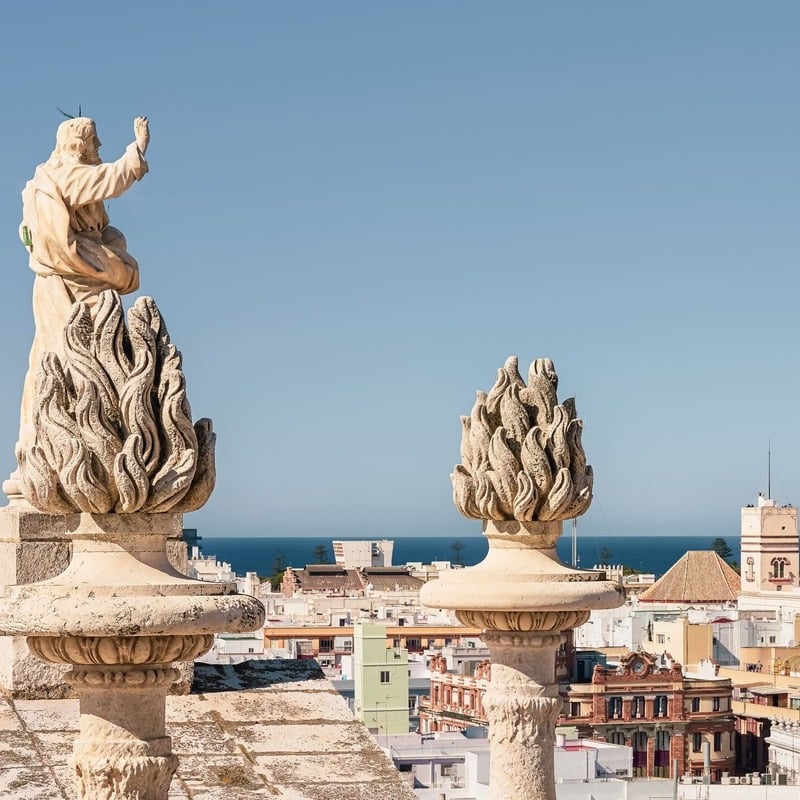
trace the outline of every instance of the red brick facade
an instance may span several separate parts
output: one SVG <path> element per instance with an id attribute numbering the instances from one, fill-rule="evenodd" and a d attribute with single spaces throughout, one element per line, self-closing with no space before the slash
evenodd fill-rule
<path id="1" fill-rule="evenodd" d="M 674 662 L 667 668 L 658 666 L 652 655 L 642 652 L 628 654 L 621 659 L 619 668 L 607 669 L 596 665 L 591 684 L 571 684 L 562 723 L 576 726 L 580 736 L 631 746 L 633 751 L 634 776 L 672 777 L 672 762 L 677 761 L 679 775 L 686 773 L 701 775 L 703 770 L 703 744 L 708 743 L 710 750 L 710 767 L 712 780 L 719 780 L 723 771 L 734 772 L 735 760 L 734 720 L 731 709 L 732 687 L 729 680 L 689 678 L 683 676 L 681 666 Z"/>
<path id="2" fill-rule="evenodd" d="M 591 683 L 572 683 L 565 698 L 564 712 L 560 724 L 576 726 L 580 737 L 627 745 L 633 749 L 634 776 L 672 777 L 672 763 L 677 760 L 679 774 L 703 775 L 703 743 L 710 746 L 710 767 L 712 780 L 719 780 L 723 771 L 734 773 L 735 761 L 734 718 L 731 711 L 732 686 L 728 679 L 684 678 L 680 664 L 673 662 L 670 668 L 659 667 L 648 653 L 628 653 L 617 668 L 595 667 Z M 431 661 L 431 694 L 420 701 L 420 732 L 462 730 L 471 725 L 487 724 L 481 698 L 492 675 L 489 661 L 478 664 L 472 677 L 447 672 L 444 657 Z"/>

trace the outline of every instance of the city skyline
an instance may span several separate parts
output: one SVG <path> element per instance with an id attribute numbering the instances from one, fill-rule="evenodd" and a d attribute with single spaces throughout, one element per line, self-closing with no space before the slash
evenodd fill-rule
<path id="1" fill-rule="evenodd" d="M 579 525 L 583 535 L 739 535 L 739 509 L 767 489 L 767 448 L 772 448 L 772 493 L 780 503 L 800 503 L 800 425 L 796 417 L 798 198 L 797 7 L 785 1 L 759 7 L 741 2 L 639 7 L 618 3 L 564 7 L 512 2 L 491 10 L 476 3 L 408 4 L 400 8 L 362 3 L 286 7 L 275 3 L 139 5 L 137 11 L 97 5 L 84 12 L 33 2 L 6 11 L 0 59 L 7 80 L 0 89 L 9 120 L 0 168 L 0 252 L 6 281 L 0 304 L 5 336 L 5 383 L 0 398 L 0 472 L 12 471 L 22 385 L 33 328 L 30 300 L 33 277 L 17 234 L 22 186 L 51 151 L 60 108 L 96 118 L 105 161 L 116 159 L 131 140 L 134 116 L 151 118 L 150 173 L 108 209 L 141 267 L 142 293 L 155 297 L 183 359 L 194 417 L 211 416 L 218 435 L 218 486 L 206 508 L 185 518 L 200 534 L 390 538 L 406 535 L 471 536 L 481 527 L 455 511 L 448 477 L 459 454 L 459 415 L 469 413 L 477 389 L 488 391 L 507 356 L 518 355 L 523 376 L 534 357 L 552 357 L 559 376 L 559 399 L 575 396 L 588 461 L 595 469 L 595 501 Z"/>

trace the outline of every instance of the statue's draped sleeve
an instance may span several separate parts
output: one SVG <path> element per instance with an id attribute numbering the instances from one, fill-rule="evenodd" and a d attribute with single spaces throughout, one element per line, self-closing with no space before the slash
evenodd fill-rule
<path id="1" fill-rule="evenodd" d="M 30 240 L 30 267 L 41 277 L 56 275 L 73 280 L 78 284 L 100 284 L 96 289 L 111 288 L 124 294 L 138 289 L 138 264 L 127 252 L 124 239 L 115 228 L 107 228 L 107 218 L 102 210 L 106 225 L 104 230 L 76 231 L 73 225 L 70 214 L 81 208 L 119 196 L 147 172 L 147 164 L 134 142 L 116 162 L 93 165 L 70 163 L 55 165 L 48 163 L 39 166 L 23 191 L 23 226 L 27 227 Z"/>

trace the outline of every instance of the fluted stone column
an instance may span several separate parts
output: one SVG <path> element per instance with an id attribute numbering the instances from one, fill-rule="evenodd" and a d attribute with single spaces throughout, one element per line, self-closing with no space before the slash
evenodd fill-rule
<path id="1" fill-rule="evenodd" d="M 563 520 L 582 514 L 591 503 L 592 471 L 586 464 L 580 440 L 581 427 L 572 399 L 558 405 L 556 394 L 557 378 L 551 362 L 543 358 L 532 363 L 527 386 L 518 374 L 516 359 L 508 359 L 489 395 L 480 392 L 470 417 L 462 417 L 462 462 L 452 474 L 455 504 L 464 515 L 481 520 L 490 548 L 484 561 L 473 567 L 445 572 L 421 589 L 421 601 L 430 607 L 453 609 L 463 624 L 480 627 L 491 654 L 491 680 L 483 700 L 489 723 L 491 765 L 490 800 L 555 800 L 554 750 L 556 722 L 563 708 L 555 676 L 556 653 L 569 630 L 586 622 L 592 608 L 614 608 L 622 603 L 621 590 L 601 573 L 575 570 L 561 563 L 555 551 Z"/>

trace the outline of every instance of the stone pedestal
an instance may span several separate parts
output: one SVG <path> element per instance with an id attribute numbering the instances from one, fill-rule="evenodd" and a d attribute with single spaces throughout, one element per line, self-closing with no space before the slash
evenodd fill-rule
<path id="1" fill-rule="evenodd" d="M 179 674 L 172 663 L 190 661 L 210 649 L 215 632 L 245 632 L 262 626 L 265 609 L 255 598 L 235 594 L 235 585 L 191 580 L 173 568 L 167 557 L 167 542 L 181 532 L 182 515 L 177 513 L 96 515 L 77 514 L 60 517 L 72 542 L 73 556 L 68 568 L 56 577 L 34 584 L 8 587 L 5 601 L 0 608 L 0 634 L 25 635 L 31 652 L 49 664 L 73 667 L 65 678 L 80 700 L 80 733 L 72 754 L 79 800 L 164 800 L 177 763 L 164 727 L 165 695 Z"/>
<path id="2" fill-rule="evenodd" d="M 602 573 L 573 570 L 560 562 L 554 547 L 561 530 L 561 522 L 486 521 L 483 528 L 491 546 L 484 562 L 474 567 L 442 573 L 439 579 L 423 586 L 420 600 L 429 607 L 453 609 L 463 624 L 480 627 L 491 654 L 491 680 L 483 700 L 489 723 L 491 765 L 490 800 L 556 800 L 553 766 L 556 722 L 563 708 L 555 678 L 556 651 L 565 640 L 564 632 L 586 622 L 591 608 L 612 608 L 621 604 L 622 598 L 618 585 L 605 580 Z"/>
<path id="3" fill-rule="evenodd" d="M 10 505 L 0 508 L 0 596 L 9 592 L 11 587 L 50 579 L 65 571 L 71 562 L 73 542 L 69 533 L 77 524 L 78 514 L 68 516 L 47 514 L 34 510 L 22 497 L 12 496 Z M 67 667 L 57 664 L 49 664 L 32 655 L 22 636 L 0 636 L 0 695 L 19 699 L 60 699 L 74 694 L 65 678 Z M 180 538 L 181 531 L 172 532 L 166 543 L 166 553 L 169 564 L 184 575 L 187 571 L 187 556 L 185 544 Z M 178 673 L 177 678 L 170 688 L 170 693 L 185 694 L 190 690 L 192 675 L 192 663 L 173 664 Z"/>
<path id="4" fill-rule="evenodd" d="M 0 593 L 7 591 L 7 587 L 49 579 L 64 571 L 70 562 L 72 547 L 64 517 L 45 514 L 35 510 L 20 498 L 15 504 L 0 508 Z M 31 654 L 23 637 L 0 637 L 0 693 L 8 697 L 30 699 L 52 699 L 65 697 L 71 692 L 64 679 L 67 667 L 45 663 Z"/>

